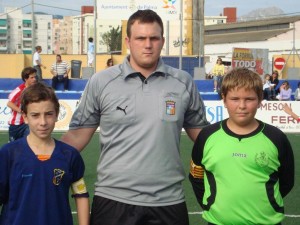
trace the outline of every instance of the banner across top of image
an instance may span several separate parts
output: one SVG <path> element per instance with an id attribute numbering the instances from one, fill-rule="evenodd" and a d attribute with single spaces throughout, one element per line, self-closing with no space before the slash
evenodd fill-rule
<path id="1" fill-rule="evenodd" d="M 180 12 L 180 0 L 153 0 L 149 1 L 141 0 L 97 0 L 97 18 L 105 20 L 127 20 L 135 11 L 139 10 L 143 10 L 150 9 L 154 11 L 164 20 L 179 20 Z"/>

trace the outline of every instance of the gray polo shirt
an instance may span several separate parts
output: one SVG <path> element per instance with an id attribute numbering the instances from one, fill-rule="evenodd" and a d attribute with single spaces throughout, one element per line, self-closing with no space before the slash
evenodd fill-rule
<path id="1" fill-rule="evenodd" d="M 157 70 L 146 79 L 142 80 L 138 72 L 133 71 L 127 57 L 122 64 L 111 67 L 92 76 L 87 84 L 80 103 L 71 120 L 70 129 L 78 129 L 84 127 L 100 127 L 100 139 L 101 151 L 97 169 L 98 176 L 95 185 L 95 194 L 110 199 L 129 204 L 147 206 L 165 206 L 184 202 L 184 196 L 182 185 L 185 175 L 180 157 L 179 146 L 182 128 L 200 128 L 208 124 L 205 113 L 205 107 L 191 76 L 187 73 L 164 64 L 160 58 Z"/>

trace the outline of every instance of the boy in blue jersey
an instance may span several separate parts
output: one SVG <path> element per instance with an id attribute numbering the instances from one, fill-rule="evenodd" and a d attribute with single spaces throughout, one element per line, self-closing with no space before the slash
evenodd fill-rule
<path id="1" fill-rule="evenodd" d="M 256 112 L 262 102 L 263 88 L 262 80 L 257 73 L 245 68 L 238 68 L 229 72 L 224 78 L 221 89 L 224 105 L 227 109 L 229 118 L 206 127 L 199 133 L 193 149 L 190 172 L 189 176 L 198 201 L 203 209 L 203 217 L 209 224 L 228 225 L 234 225 L 241 224 L 245 225 L 256 224 L 270 225 L 280 224 L 284 217 L 283 199 L 291 190 L 294 184 L 294 160 L 292 148 L 285 134 L 275 127 L 255 119 Z"/>
<path id="2" fill-rule="evenodd" d="M 77 207 L 79 224 L 84 225 L 89 225 L 89 203 L 87 190 L 83 179 L 84 171 L 84 163 L 78 151 L 72 147 L 51 137 L 59 112 L 59 103 L 52 88 L 50 88 L 41 83 L 37 83 L 24 90 L 21 99 L 21 109 L 25 122 L 29 125 L 30 132 L 28 136 L 7 144 L 0 149 L 0 204 L 2 207 L 0 218 L 0 225 L 22 225 L 26 224 L 35 225 L 73 225 L 71 210 L 69 203 L 69 190 L 71 186 Z"/>

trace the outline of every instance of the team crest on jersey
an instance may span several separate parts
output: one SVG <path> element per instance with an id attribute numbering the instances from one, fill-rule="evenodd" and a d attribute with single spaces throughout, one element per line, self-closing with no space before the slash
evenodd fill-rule
<path id="1" fill-rule="evenodd" d="M 54 169 L 54 173 L 53 182 L 55 185 L 59 185 L 61 183 L 62 179 L 62 178 L 65 173 L 63 170 L 59 169 Z"/>
<path id="2" fill-rule="evenodd" d="M 259 152 L 261 153 L 257 153 L 255 157 L 255 160 L 256 164 L 260 166 L 261 167 L 266 167 L 269 163 L 269 158 L 265 152 Z"/>
<path id="3" fill-rule="evenodd" d="M 176 103 L 175 101 L 167 100 L 166 103 L 166 114 L 169 115 L 175 115 L 175 111 L 176 109 L 175 105 Z"/>

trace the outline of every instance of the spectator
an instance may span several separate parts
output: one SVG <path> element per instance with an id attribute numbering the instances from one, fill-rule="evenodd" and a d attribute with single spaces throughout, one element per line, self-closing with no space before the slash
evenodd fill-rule
<path id="1" fill-rule="evenodd" d="M 87 145 L 93 134 L 100 125 L 101 154 L 97 169 L 98 175 L 91 213 L 91 225 L 103 224 L 108 225 L 118 224 L 127 225 L 149 224 L 166 225 L 188 225 L 188 216 L 182 184 L 185 177 L 179 153 L 180 137 L 183 127 L 192 140 L 196 139 L 200 129 L 208 124 L 205 114 L 205 108 L 193 79 L 188 73 L 166 65 L 160 56 L 165 41 L 164 36 L 163 23 L 160 17 L 152 10 L 139 10 L 129 17 L 127 24 L 126 46 L 130 49 L 130 55 L 124 59 L 123 65 L 106 68 L 91 78 L 87 84 L 81 100 L 72 118 L 69 131 L 62 136 L 62 140 L 81 150 Z"/>
<path id="2" fill-rule="evenodd" d="M 94 38 L 90 37 L 88 39 L 88 65 L 89 67 L 93 67 L 94 55 L 94 46 L 93 39 Z"/>
<path id="3" fill-rule="evenodd" d="M 36 50 L 33 56 L 33 66 L 36 70 L 36 79 L 39 83 L 40 82 L 43 80 L 42 76 L 42 72 L 41 68 L 42 66 L 45 70 L 46 68 L 47 67 L 43 65 L 42 62 L 40 54 L 42 51 L 42 47 L 40 46 L 36 46 L 35 49 Z"/>
<path id="4" fill-rule="evenodd" d="M 277 87 L 279 82 L 278 75 L 279 77 L 278 72 L 277 70 L 274 70 L 271 77 L 270 82 L 271 80 L 271 84 L 273 84 L 273 87 L 271 86 L 274 91 L 274 95 L 271 96 L 272 99 L 276 99 L 276 95 L 279 94 L 279 88 Z"/>
<path id="5" fill-rule="evenodd" d="M 212 73 L 214 77 L 214 92 L 219 92 L 219 90 L 221 86 L 222 79 L 225 74 L 225 67 L 223 63 L 222 64 L 222 59 L 219 57 L 217 60 L 217 61 L 213 68 Z"/>
<path id="6" fill-rule="evenodd" d="M 273 90 L 274 84 L 271 84 L 270 78 L 272 77 L 268 74 L 265 74 L 265 77 L 263 85 L 264 99 L 269 100 L 271 100 L 273 95 L 274 96 L 275 96 L 274 89 Z"/>
<path id="7" fill-rule="evenodd" d="M 202 216 L 210 224 L 232 224 L 236 225 L 247 224 L 280 224 L 284 217 L 284 208 L 283 199 L 292 189 L 294 185 L 294 160 L 293 151 L 287 136 L 279 129 L 255 118 L 256 113 L 261 104 L 263 88 L 261 77 L 249 69 L 243 68 L 235 68 L 224 77 L 221 89 L 224 104 L 228 112 L 229 118 L 206 127 L 200 132 L 194 145 L 189 176 L 197 199 L 204 211 Z"/>
<path id="8" fill-rule="evenodd" d="M 61 56 L 62 55 L 56 55 L 56 62 L 52 65 L 51 70 L 52 76 L 53 74 L 52 83 L 52 88 L 55 89 L 56 89 L 58 81 L 59 82 L 63 82 L 64 86 L 64 91 L 68 90 L 69 79 L 68 75 L 70 71 L 70 67 L 68 63 L 66 61 L 62 61 Z"/>
<path id="9" fill-rule="evenodd" d="M 292 89 L 291 89 L 288 81 L 284 81 L 281 85 L 280 87 L 280 91 L 277 98 L 282 101 L 290 101 L 291 99 Z"/>
<path id="10" fill-rule="evenodd" d="M 109 58 L 106 63 L 106 68 L 113 66 L 113 59 L 111 58 Z"/>
<path id="11" fill-rule="evenodd" d="M 11 108 L 12 112 L 11 116 L 8 122 L 9 126 L 9 141 L 11 142 L 20 138 L 27 136 L 29 133 L 29 129 L 22 116 L 21 103 L 21 95 L 25 88 L 29 87 L 30 86 L 36 82 L 36 69 L 31 67 L 27 67 L 22 70 L 21 77 L 24 82 L 16 88 L 9 94 L 7 106 Z"/>
<path id="12" fill-rule="evenodd" d="M 300 101 L 300 82 L 298 82 L 298 85 L 295 91 L 294 95 L 295 101 Z"/>
<path id="13" fill-rule="evenodd" d="M 37 83 L 25 89 L 22 95 L 21 105 L 24 119 L 29 126 L 30 132 L 28 136 L 7 144 L 0 149 L 0 206 L 3 205 L 0 220 L 0 224 L 5 225 L 11 224 L 44 225 L 48 224 L 55 225 L 73 225 L 71 209 L 69 202 L 69 191 L 71 187 L 77 208 L 79 225 L 88 225 L 89 221 L 89 203 L 87 190 L 83 179 L 84 171 L 84 163 L 79 153 L 72 147 L 52 138 L 52 133 L 59 114 L 59 102 L 53 90 L 42 83 Z"/>

